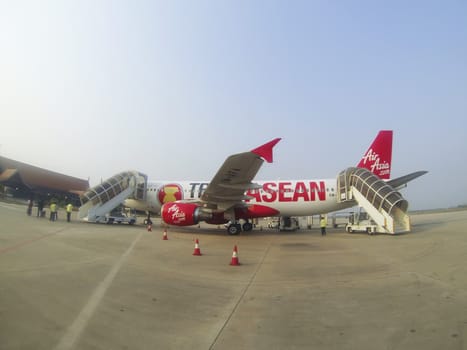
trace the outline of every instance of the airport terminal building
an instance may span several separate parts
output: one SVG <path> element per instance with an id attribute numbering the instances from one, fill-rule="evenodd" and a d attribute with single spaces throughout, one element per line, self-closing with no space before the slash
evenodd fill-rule
<path id="1" fill-rule="evenodd" d="M 10 189 L 10 193 L 17 194 L 22 197 L 26 197 L 30 199 L 41 197 L 49 197 L 54 196 L 70 198 L 79 204 L 79 195 L 89 188 L 89 181 L 66 175 L 24 163 L 0 156 L 0 184 Z"/>

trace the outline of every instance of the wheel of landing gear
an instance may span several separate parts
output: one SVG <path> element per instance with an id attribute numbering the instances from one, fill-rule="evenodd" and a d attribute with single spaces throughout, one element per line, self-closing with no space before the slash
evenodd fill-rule
<path id="1" fill-rule="evenodd" d="M 229 225 L 227 230 L 229 235 L 237 235 L 239 234 L 241 230 L 241 226 L 238 224 L 232 224 L 230 225 Z"/>
<path id="2" fill-rule="evenodd" d="M 253 228 L 253 224 L 248 222 L 249 223 L 244 223 L 242 229 L 243 227 L 243 231 L 247 232 L 252 230 Z"/>

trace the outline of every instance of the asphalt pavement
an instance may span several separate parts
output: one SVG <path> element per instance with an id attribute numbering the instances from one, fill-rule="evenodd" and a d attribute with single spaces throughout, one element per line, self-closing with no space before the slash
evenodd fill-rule
<path id="1" fill-rule="evenodd" d="M 287 233 L 264 229 L 229 237 L 222 228 L 204 226 L 167 230 L 168 240 L 163 240 L 163 228 L 156 223 L 150 233 L 143 225 L 93 224 L 75 221 L 66 223 L 64 212 L 60 212 L 58 222 L 27 216 L 25 206 L 0 202 L 0 349 L 318 349 L 467 349 L 467 211 L 451 211 L 412 215 L 412 233 L 395 236 L 385 235 L 348 234 L 342 229 L 328 229 L 328 235 L 322 238 L 318 228 Z M 238 247 L 239 266 L 230 266 L 234 245 Z M 199 240 L 200 256 L 193 255 L 195 239 Z"/>

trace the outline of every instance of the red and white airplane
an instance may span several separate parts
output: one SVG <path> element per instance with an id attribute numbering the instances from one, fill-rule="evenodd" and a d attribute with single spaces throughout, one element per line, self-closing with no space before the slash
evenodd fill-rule
<path id="1" fill-rule="evenodd" d="M 178 226 L 186 226 L 195 225 L 202 221 L 217 225 L 230 222 L 227 229 L 229 234 L 234 235 L 242 231 L 251 231 L 253 226 L 250 220 L 256 218 L 279 216 L 308 216 L 336 211 L 355 206 L 357 202 L 338 202 L 337 178 L 328 179 L 264 181 L 252 182 L 264 161 L 273 162 L 273 148 L 281 139 L 277 138 L 250 151 L 229 156 L 211 181 L 158 182 L 148 184 L 147 201 L 126 200 L 125 206 L 160 214 L 166 224 Z M 358 163 L 357 167 L 366 168 L 384 180 L 396 190 L 408 182 L 427 172 L 421 171 L 390 180 L 392 149 L 392 130 L 384 130 L 379 132 L 374 141 Z"/>

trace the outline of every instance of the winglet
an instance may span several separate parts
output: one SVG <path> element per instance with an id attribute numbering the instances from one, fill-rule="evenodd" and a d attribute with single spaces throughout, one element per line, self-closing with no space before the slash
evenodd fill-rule
<path id="1" fill-rule="evenodd" d="M 253 153 L 261 157 L 270 163 L 273 161 L 273 151 L 272 153 L 273 148 L 281 139 L 282 138 L 277 138 L 260 146 L 250 151 Z"/>

